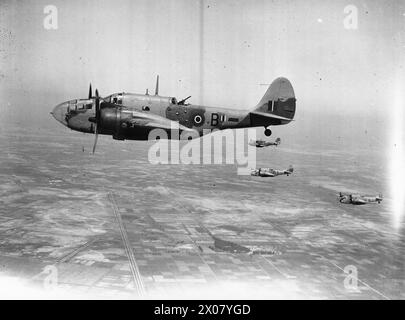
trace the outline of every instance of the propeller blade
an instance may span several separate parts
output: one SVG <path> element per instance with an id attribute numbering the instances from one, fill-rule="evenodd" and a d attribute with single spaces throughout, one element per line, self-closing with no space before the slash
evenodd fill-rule
<path id="1" fill-rule="evenodd" d="M 92 152 L 94 155 L 96 147 L 98 138 L 98 127 L 96 122 L 95 127 L 95 138 Z"/>
<path id="2" fill-rule="evenodd" d="M 100 99 L 98 91 L 98 89 L 96 89 L 95 94 L 95 110 L 96 124 L 99 124 L 100 122 L 100 114 L 101 116 L 100 107 Z"/>
<path id="3" fill-rule="evenodd" d="M 89 90 L 88 99 L 91 99 L 92 97 L 92 87 L 90 82 Z"/>
<path id="4" fill-rule="evenodd" d="M 98 89 L 96 89 L 95 94 L 95 139 L 93 147 L 93 155 L 95 152 L 96 146 L 97 144 L 99 129 L 101 115 L 100 106 L 100 99 L 98 91 Z"/>

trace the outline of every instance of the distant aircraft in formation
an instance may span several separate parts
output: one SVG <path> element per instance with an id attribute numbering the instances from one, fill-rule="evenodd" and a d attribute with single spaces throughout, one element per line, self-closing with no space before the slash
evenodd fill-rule
<path id="1" fill-rule="evenodd" d="M 288 176 L 293 173 L 293 166 L 292 168 L 291 164 L 287 170 L 277 170 L 270 168 L 264 168 L 252 169 L 251 174 L 251 176 L 270 177 L 274 177 L 280 175 L 286 175 Z"/>
<path id="2" fill-rule="evenodd" d="M 347 204 L 359 205 L 363 205 L 369 203 L 380 203 L 383 199 L 382 193 L 377 196 L 371 196 L 355 194 L 352 194 L 340 192 L 339 195 L 339 202 Z"/>
<path id="3" fill-rule="evenodd" d="M 97 89 L 93 97 L 91 85 L 87 99 L 75 99 L 57 105 L 51 113 L 55 119 L 72 130 L 95 134 L 95 139 L 93 147 L 93 154 L 96 147 L 98 134 L 110 135 L 117 140 L 147 140 L 150 132 L 154 129 L 162 129 L 167 133 L 167 137 L 171 139 L 171 129 L 179 127 L 180 133 L 186 132 L 187 138 L 200 136 L 214 129 L 231 129 L 253 127 L 265 127 L 264 134 L 269 137 L 272 132 L 269 128 L 270 126 L 287 124 L 293 120 L 296 108 L 296 100 L 293 88 L 289 80 L 281 77 L 273 81 L 260 101 L 253 109 L 237 110 L 188 104 L 186 102 L 191 96 L 179 101 L 174 97 L 159 95 L 159 75 L 156 84 L 155 95 L 149 95 L 148 89 L 145 94 L 121 93 L 114 93 L 104 98 L 100 97 Z M 178 139 L 178 134 L 172 139 Z"/>
<path id="4" fill-rule="evenodd" d="M 250 140 L 249 145 L 254 146 L 258 148 L 261 148 L 269 146 L 277 146 L 281 143 L 281 139 L 279 138 L 278 138 L 273 142 L 262 140 Z"/>

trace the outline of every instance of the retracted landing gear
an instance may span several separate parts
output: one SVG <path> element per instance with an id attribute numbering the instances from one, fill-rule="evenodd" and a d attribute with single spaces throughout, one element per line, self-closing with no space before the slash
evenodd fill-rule
<path id="1" fill-rule="evenodd" d="M 264 132 L 265 136 L 269 137 L 270 135 L 271 137 L 272 131 L 270 129 L 266 128 Z"/>

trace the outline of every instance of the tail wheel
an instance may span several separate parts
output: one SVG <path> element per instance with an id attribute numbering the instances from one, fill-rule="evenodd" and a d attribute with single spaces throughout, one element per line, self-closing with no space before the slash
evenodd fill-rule
<path id="1" fill-rule="evenodd" d="M 265 129 L 264 133 L 267 137 L 271 136 L 272 132 L 270 129 Z"/>

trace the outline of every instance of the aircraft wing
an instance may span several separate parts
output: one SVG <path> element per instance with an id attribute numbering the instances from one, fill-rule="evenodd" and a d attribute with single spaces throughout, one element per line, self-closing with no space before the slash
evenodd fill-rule
<path id="1" fill-rule="evenodd" d="M 131 125 L 135 127 L 155 129 L 161 129 L 165 130 L 178 129 L 181 131 L 186 131 L 192 133 L 199 133 L 195 130 L 187 127 L 169 119 L 156 115 L 144 112 L 134 111 L 129 111 L 131 110 L 125 111 L 123 109 L 123 112 L 132 114 L 132 118 L 130 121 Z"/>
<path id="2" fill-rule="evenodd" d="M 355 198 L 351 200 L 353 201 L 352 202 L 355 204 L 366 204 L 366 201 L 360 198 Z"/>
<path id="3" fill-rule="evenodd" d="M 273 177 L 276 175 L 268 173 L 264 173 L 261 175 L 268 177 Z"/>
<path id="4" fill-rule="evenodd" d="M 262 176 L 269 177 L 273 177 L 276 175 L 270 172 L 262 172 L 260 173 Z"/>

